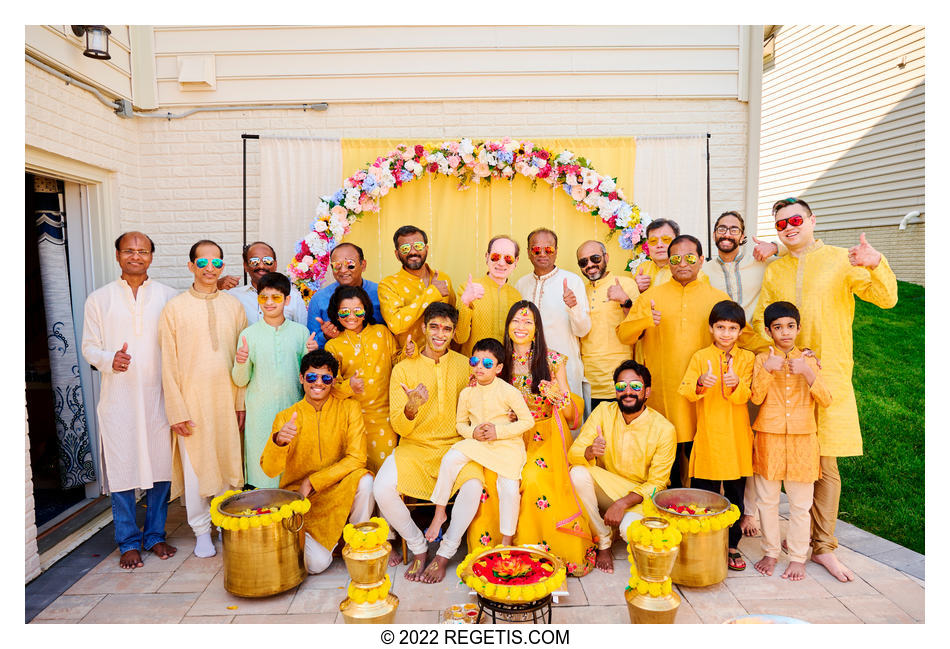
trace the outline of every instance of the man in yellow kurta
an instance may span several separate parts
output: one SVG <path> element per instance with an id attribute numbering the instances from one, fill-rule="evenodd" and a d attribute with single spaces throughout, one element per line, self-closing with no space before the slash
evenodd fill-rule
<path id="1" fill-rule="evenodd" d="M 372 474 L 366 469 L 365 429 L 359 404 L 350 398 L 341 399 L 331 394 L 334 380 L 339 368 L 336 358 L 328 351 L 318 349 L 307 354 L 301 359 L 299 379 L 305 390 L 305 398 L 276 415 L 272 429 L 272 437 L 267 441 L 259 463 L 267 475 L 273 477 L 280 475 L 280 488 L 297 491 L 311 501 L 311 508 L 304 516 L 305 544 L 305 564 L 309 573 L 323 572 L 332 563 L 332 554 L 348 518 L 354 524 L 369 520 L 374 506 Z"/>
<path id="2" fill-rule="evenodd" d="M 167 418 L 174 434 L 172 444 L 173 468 L 171 498 L 176 497 L 184 485 L 184 498 L 188 521 L 196 536 L 195 556 L 210 557 L 217 553 L 211 538 L 210 499 L 229 489 L 242 487 L 244 483 L 240 430 L 244 417 L 244 389 L 233 385 L 230 372 L 234 362 L 238 336 L 248 323 L 243 305 L 234 297 L 217 289 L 217 280 L 223 270 L 222 249 L 213 241 L 201 240 L 191 247 L 188 266 L 194 276 L 194 282 L 188 290 L 170 299 L 163 309 L 160 324 L 160 342 L 162 350 L 162 380 Z"/>
<path id="3" fill-rule="evenodd" d="M 815 484 L 812 512 L 812 559 L 822 565 L 841 581 L 852 581 L 853 573 L 839 563 L 834 553 L 837 543 L 834 533 L 838 512 L 841 484 L 836 457 L 862 455 L 862 441 L 852 381 L 853 359 L 852 327 L 855 296 L 884 308 L 893 308 L 898 298 L 896 278 L 883 255 L 868 244 L 862 232 L 859 244 L 848 250 L 825 245 L 814 237 L 816 219 L 806 202 L 791 198 L 776 202 L 772 211 L 779 237 L 790 253 L 771 263 L 766 270 L 759 302 L 753 320 L 753 326 L 760 335 L 765 335 L 763 314 L 766 307 L 777 300 L 795 303 L 801 314 L 801 325 L 797 345 L 813 350 L 820 360 L 824 381 L 834 398 L 830 406 L 818 409 L 818 436 L 821 455 L 821 477 Z"/>
<path id="4" fill-rule="evenodd" d="M 616 327 L 623 321 L 639 292 L 636 282 L 632 277 L 611 275 L 606 268 L 609 257 L 602 242 L 590 240 L 582 244 L 576 252 L 579 267 L 582 273 L 589 281 L 585 287 L 592 329 L 580 339 L 581 355 L 585 377 L 590 386 L 590 400 L 589 407 L 591 411 L 604 401 L 615 401 L 616 397 L 612 377 L 613 369 L 625 360 L 633 358 L 633 345 L 621 342 L 617 337 Z"/>
<path id="5" fill-rule="evenodd" d="M 421 353 L 398 364 L 393 368 L 390 381 L 390 423 L 401 440 L 391 455 L 387 457 L 376 476 L 374 494 L 381 513 L 393 529 L 403 537 L 412 556 L 406 575 L 407 580 L 434 583 L 442 580 L 447 563 L 455 553 L 478 508 L 482 489 L 483 472 L 480 466 L 471 462 L 463 468 L 451 490 L 458 490 L 451 519 L 434 560 L 422 571 L 427 553 L 427 543 L 423 533 L 413 521 L 400 494 L 427 501 L 435 486 L 442 457 L 454 443 L 462 439 L 456 429 L 456 408 L 459 392 L 469 384 L 469 359 L 449 349 L 458 317 L 457 309 L 440 301 L 427 307 L 423 315 L 425 345 Z M 399 554 L 393 553 L 391 562 L 399 561 Z"/>
<path id="6" fill-rule="evenodd" d="M 672 279 L 671 267 L 669 263 L 669 246 L 674 239 L 680 235 L 679 225 L 671 219 L 656 219 L 647 224 L 646 231 L 648 258 L 637 266 L 634 274 L 634 278 L 641 293 L 652 287 L 668 282 Z M 705 273 L 701 271 L 698 276 L 699 281 L 709 281 Z"/>
<path id="7" fill-rule="evenodd" d="M 506 318 L 511 306 L 522 298 L 519 291 L 507 281 L 517 264 L 519 257 L 519 244 L 507 236 L 495 236 L 489 242 L 486 258 L 487 274 L 474 280 L 470 277 L 455 303 L 459 311 L 459 321 L 454 338 L 461 346 L 461 354 L 467 357 L 471 356 L 472 347 L 479 341 L 485 338 L 494 338 L 500 342 L 504 340 Z"/>
<path id="8" fill-rule="evenodd" d="M 426 262 L 428 251 L 427 234 L 413 225 L 405 225 L 396 230 L 393 237 L 396 257 L 402 266 L 398 272 L 383 279 L 378 286 L 378 294 L 381 312 L 387 326 L 396 337 L 399 348 L 405 348 L 407 338 L 411 335 L 413 340 L 420 341 L 424 339 L 422 315 L 427 306 L 433 303 L 443 302 L 454 306 L 456 298 L 448 275 L 431 269 Z"/>
<path id="9" fill-rule="evenodd" d="M 610 526 L 619 526 L 620 535 L 626 540 L 626 531 L 632 521 L 642 518 L 642 502 L 666 487 L 676 451 L 676 434 L 673 425 L 655 410 L 645 406 L 651 390 L 651 375 L 648 369 L 628 358 L 613 371 L 616 401 L 600 403 L 594 410 L 569 449 L 568 458 L 571 464 L 570 477 L 597 537 L 598 547 L 596 566 L 606 572 L 613 572 Z"/>

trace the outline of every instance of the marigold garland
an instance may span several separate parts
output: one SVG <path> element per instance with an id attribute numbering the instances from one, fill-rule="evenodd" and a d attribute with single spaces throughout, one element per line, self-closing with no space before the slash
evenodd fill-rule
<path id="1" fill-rule="evenodd" d="M 656 507 L 649 498 L 643 501 L 643 508 L 645 516 L 661 517 L 684 534 L 688 533 L 695 534 L 721 530 L 729 528 L 741 515 L 739 509 L 735 504 L 731 504 L 729 508 L 718 514 L 705 516 L 701 518 L 694 518 L 678 515 L 661 508 Z"/>
<path id="2" fill-rule="evenodd" d="M 245 530 L 260 527 L 279 522 L 296 514 L 305 514 L 312 508 L 309 499 L 298 499 L 281 506 L 271 513 L 256 515 L 245 515 L 237 516 L 224 514 L 218 509 L 221 502 L 234 495 L 244 493 L 242 490 L 230 490 L 212 499 L 210 506 L 212 524 L 222 529 L 229 530 Z"/>
<path id="3" fill-rule="evenodd" d="M 348 524 L 344 527 L 343 534 L 344 541 L 353 549 L 371 549 L 386 543 L 390 529 L 388 524 L 382 517 L 374 517 L 369 520 L 377 525 L 377 529 L 369 532 L 363 532 L 359 530 L 352 524 Z"/>
<path id="4" fill-rule="evenodd" d="M 388 595 L 392 585 L 389 575 L 387 573 L 381 585 L 371 588 L 364 588 L 351 581 L 347 589 L 347 596 L 356 603 L 367 603 L 372 604 L 381 599 L 385 599 Z"/>
<path id="5" fill-rule="evenodd" d="M 505 600 L 515 602 L 526 602 L 538 600 L 558 590 L 562 585 L 566 577 L 566 568 L 562 566 L 549 576 L 540 578 L 536 583 L 519 585 L 506 585 L 489 582 L 485 576 L 478 576 L 471 574 L 464 578 L 464 583 L 481 595 L 493 600 Z M 476 559 L 481 560 L 490 555 L 483 548 L 467 555 L 457 568 L 456 572 L 461 581 L 466 570 Z M 501 548 L 501 544 L 494 547 Z"/>
<path id="6" fill-rule="evenodd" d="M 630 544 L 637 543 L 644 546 L 650 547 L 656 551 L 665 552 L 671 551 L 678 547 L 682 540 L 682 533 L 672 524 L 662 530 L 649 528 L 643 524 L 641 520 L 634 520 L 627 529 L 628 549 L 630 555 Z"/>

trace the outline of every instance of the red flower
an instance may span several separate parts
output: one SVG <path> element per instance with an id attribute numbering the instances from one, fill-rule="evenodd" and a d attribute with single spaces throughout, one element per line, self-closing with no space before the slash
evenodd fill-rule
<path id="1" fill-rule="evenodd" d="M 612 192 L 608 194 L 608 199 L 611 200 L 615 200 L 619 197 L 616 191 Z"/>
<path id="2" fill-rule="evenodd" d="M 542 159 L 546 160 L 550 157 L 549 156 L 548 152 L 544 150 L 539 150 L 534 153 L 534 155 Z"/>
<path id="3" fill-rule="evenodd" d="M 423 145 L 417 145 L 419 144 L 415 145 L 414 150 L 416 156 L 422 156 L 424 153 L 424 149 Z"/>
<path id="4" fill-rule="evenodd" d="M 429 164 L 427 168 L 430 173 L 435 173 L 438 169 L 438 164 L 434 162 L 430 164 Z"/>
<path id="5" fill-rule="evenodd" d="M 539 170 L 536 177 L 543 178 L 547 178 L 552 172 L 552 167 L 548 164 L 547 164 Z"/>
<path id="6" fill-rule="evenodd" d="M 611 216 L 606 222 L 609 226 L 612 229 L 616 228 L 616 216 Z"/>

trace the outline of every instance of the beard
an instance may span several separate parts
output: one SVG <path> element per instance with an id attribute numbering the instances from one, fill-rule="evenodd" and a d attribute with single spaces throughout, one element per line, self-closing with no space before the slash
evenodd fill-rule
<path id="1" fill-rule="evenodd" d="M 715 242 L 716 247 L 721 251 L 726 253 L 734 251 L 739 245 L 738 241 L 729 238 L 723 237 Z"/>
<path id="2" fill-rule="evenodd" d="M 421 257 L 414 257 L 410 258 L 407 258 L 404 263 L 405 268 L 412 270 L 417 270 L 421 268 L 425 262 L 425 259 Z"/>
<path id="3" fill-rule="evenodd" d="M 641 410 L 644 403 L 643 397 L 638 395 L 639 396 L 634 397 L 634 402 L 630 405 L 626 405 L 622 399 L 617 399 L 618 406 L 622 414 L 633 414 Z"/>
<path id="4" fill-rule="evenodd" d="M 585 276 L 591 281 L 595 281 L 601 279 L 604 275 L 606 271 L 606 265 L 602 266 L 604 267 L 598 266 L 593 269 L 584 271 Z"/>

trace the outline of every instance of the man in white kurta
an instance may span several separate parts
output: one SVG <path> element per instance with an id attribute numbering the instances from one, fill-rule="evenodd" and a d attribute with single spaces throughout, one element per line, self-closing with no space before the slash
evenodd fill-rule
<path id="1" fill-rule="evenodd" d="M 537 229 L 528 236 L 528 248 L 529 258 L 534 268 L 534 272 L 523 277 L 516 283 L 516 288 L 524 299 L 533 302 L 541 313 L 544 335 L 547 347 L 567 356 L 566 373 L 571 392 L 582 397 L 586 394 L 583 388 L 584 376 L 579 339 L 587 334 L 592 327 L 584 282 L 580 276 L 555 266 L 557 254 L 557 239 L 555 233 L 546 229 Z"/>
<path id="2" fill-rule="evenodd" d="M 279 272 L 279 268 L 273 248 L 268 243 L 257 241 L 248 245 L 243 252 L 244 269 L 251 281 L 247 285 L 231 287 L 227 292 L 239 300 L 244 308 L 249 325 L 254 324 L 262 318 L 262 314 L 258 300 L 258 283 L 265 274 L 272 272 Z M 307 306 L 297 288 L 293 284 L 284 311 L 285 319 L 307 326 Z M 218 282 L 218 287 L 220 291 L 226 278 L 221 278 Z"/>
<path id="3" fill-rule="evenodd" d="M 165 542 L 165 526 L 172 474 L 171 437 L 163 400 L 161 355 L 158 330 L 162 308 L 177 291 L 149 278 L 147 274 L 155 246 L 145 234 L 129 231 L 116 241 L 116 259 L 122 271 L 120 278 L 91 293 L 85 302 L 82 350 L 84 358 L 101 373 L 101 390 L 97 410 L 105 492 L 111 492 L 115 539 L 120 551 L 120 568 L 134 568 L 144 566 L 139 550 L 143 548 L 164 560 L 175 554 L 176 549 Z M 144 530 L 138 528 L 135 516 L 135 488 L 145 491 L 146 517 Z"/>

